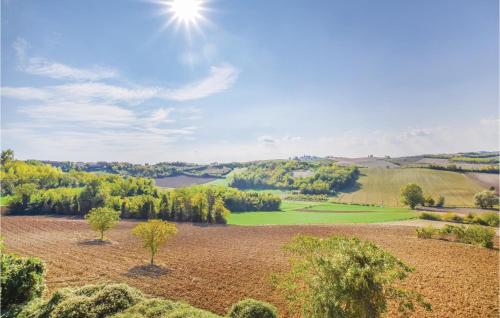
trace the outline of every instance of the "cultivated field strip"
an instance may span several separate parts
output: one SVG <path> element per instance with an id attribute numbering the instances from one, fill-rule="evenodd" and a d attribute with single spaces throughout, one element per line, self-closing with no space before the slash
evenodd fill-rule
<path id="1" fill-rule="evenodd" d="M 285 318 L 295 316 L 287 312 L 284 300 L 270 285 L 269 278 L 271 272 L 287 269 L 287 259 L 281 247 L 297 233 L 320 235 L 353 235 L 373 241 L 390 251 L 416 269 L 403 286 L 420 291 L 433 305 L 433 313 L 418 312 L 416 317 L 498 317 L 498 251 L 457 243 L 434 240 L 416 239 L 413 228 L 390 225 L 273 226 L 255 227 L 225 226 L 200 226 L 189 224 L 179 224 L 179 234 L 162 249 L 157 261 L 162 267 L 153 272 L 144 269 L 149 257 L 138 240 L 129 233 L 135 221 L 123 221 L 107 235 L 113 244 L 97 245 L 90 243 L 96 234 L 91 232 L 84 220 L 57 217 L 4 216 L 2 220 L 2 233 L 8 250 L 24 255 L 34 255 L 45 259 L 48 269 L 47 282 L 51 291 L 59 287 L 74 286 L 105 281 L 125 282 L 141 289 L 148 294 L 186 301 L 196 306 L 223 314 L 237 300 L 248 297 L 269 301 L 277 305 Z M 397 310 L 392 305 L 388 317 Z"/>

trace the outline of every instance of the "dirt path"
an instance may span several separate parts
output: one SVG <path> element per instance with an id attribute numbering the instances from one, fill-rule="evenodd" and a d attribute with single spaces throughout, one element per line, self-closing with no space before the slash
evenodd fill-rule
<path id="1" fill-rule="evenodd" d="M 251 227 L 225 226 L 198 226 L 180 223 L 178 235 L 162 249 L 157 261 L 163 269 L 153 272 L 144 269 L 148 257 L 141 244 L 130 232 L 135 222 L 123 221 L 107 235 L 114 244 L 98 245 L 88 242 L 96 236 L 81 219 L 23 216 L 4 216 L 1 220 L 2 233 L 8 250 L 23 255 L 34 255 L 43 258 L 48 265 L 47 282 L 51 290 L 66 286 L 75 286 L 103 281 L 124 282 L 141 289 L 148 294 L 186 301 L 196 306 L 224 314 L 232 303 L 247 297 L 268 301 L 279 307 L 282 317 L 293 317 L 286 309 L 283 298 L 272 289 L 269 280 L 270 273 L 287 269 L 287 259 L 281 247 L 298 233 L 322 236 L 329 235 L 341 235 L 354 236 L 373 241 L 393 253 L 415 269 L 403 286 L 421 292 L 433 305 L 433 313 L 417 312 L 416 317 L 498 317 L 499 250 L 490 250 L 474 246 L 436 240 L 424 240 L 416 238 L 412 227 L 396 225 L 277 226 Z M 387 317 L 394 317 L 396 310 L 392 304 Z"/>

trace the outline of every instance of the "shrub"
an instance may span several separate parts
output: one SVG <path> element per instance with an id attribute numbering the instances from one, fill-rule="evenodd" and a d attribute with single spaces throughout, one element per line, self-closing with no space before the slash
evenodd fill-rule
<path id="1" fill-rule="evenodd" d="M 498 227 L 499 225 L 499 220 L 500 222 L 499 216 L 497 212 L 487 212 L 489 213 L 485 213 L 479 216 L 482 221 L 487 225 L 494 227 Z"/>
<path id="2" fill-rule="evenodd" d="M 189 305 L 168 300 L 162 299 L 147 299 L 143 301 L 138 303 L 122 312 L 112 316 L 112 318 L 157 318 L 164 317 L 176 310 L 188 307 L 190 307 Z"/>
<path id="3" fill-rule="evenodd" d="M 467 227 L 463 225 L 458 226 L 454 225 L 447 225 L 443 228 L 437 231 L 434 227 L 418 228 L 416 229 L 417 235 L 420 238 L 429 239 L 433 237 L 438 234 L 441 239 L 445 239 L 448 235 L 453 235 L 456 241 L 469 244 L 474 244 L 489 248 L 493 248 L 493 240 L 495 236 L 495 230 L 491 228 L 477 225 L 472 225 Z"/>
<path id="4" fill-rule="evenodd" d="M 437 221 L 441 221 L 442 220 L 440 215 L 434 213 L 430 213 L 424 212 L 420 214 L 419 218 L 422 219 Z"/>
<path id="5" fill-rule="evenodd" d="M 35 298 L 40 297 L 45 287 L 43 277 L 45 270 L 44 264 L 40 259 L 33 257 L 23 258 L 15 255 L 2 253 L 0 257 L 1 279 L 1 311 L 6 312 L 16 306 L 24 305 Z"/>
<path id="6" fill-rule="evenodd" d="M 214 314 L 191 306 L 187 304 L 161 299 L 154 299 L 145 298 L 141 292 L 124 284 L 100 284 L 98 285 L 89 285 L 78 288 L 64 288 L 57 291 L 47 300 L 43 300 L 39 297 L 23 307 L 19 314 L 11 317 L 22 318 L 133 318 L 222 318 Z"/>
<path id="7" fill-rule="evenodd" d="M 298 235 L 285 248 L 291 255 L 290 261 L 291 271 L 286 273 L 278 274 L 273 277 L 275 285 L 284 292 L 286 298 L 289 302 L 292 311 L 296 313 L 301 312 L 303 317 L 318 317 L 323 318 L 342 317 L 346 318 L 363 317 L 380 317 L 387 309 L 387 300 L 391 299 L 399 303 L 399 310 L 405 313 L 414 310 L 415 302 L 430 310 L 430 305 L 424 302 L 419 294 L 397 288 L 396 283 L 405 279 L 412 270 L 397 258 L 372 243 L 354 238 L 335 237 L 321 238 L 303 235 Z"/>
<path id="8" fill-rule="evenodd" d="M 436 207 L 440 207 L 439 208 L 443 207 L 445 203 L 445 199 L 443 195 L 442 197 L 441 194 L 438 198 L 438 199 L 436 203 Z"/>
<path id="9" fill-rule="evenodd" d="M 437 229 L 431 226 L 426 226 L 428 227 L 417 228 L 416 230 L 417 236 L 418 238 L 429 239 L 433 238 L 433 236 L 437 233 Z"/>
<path id="10" fill-rule="evenodd" d="M 493 239 L 495 236 L 495 230 L 490 228 L 476 225 L 473 225 L 466 228 L 461 234 L 460 241 L 465 243 L 472 244 L 480 245 L 487 248 L 493 248 Z"/>
<path id="11" fill-rule="evenodd" d="M 192 307 L 187 307 L 189 308 L 182 308 L 174 311 L 166 316 L 163 317 L 167 318 L 220 318 L 220 316 L 219 316 L 207 311 Z"/>
<path id="12" fill-rule="evenodd" d="M 252 299 L 245 299 L 233 305 L 228 315 L 229 318 L 277 318 L 277 311 L 275 307 L 267 303 L 259 301 Z"/>
<path id="13" fill-rule="evenodd" d="M 447 213 L 441 218 L 445 221 L 449 222 L 462 223 L 464 222 L 464 218 L 454 213 Z"/>
<path id="14" fill-rule="evenodd" d="M 42 318 L 48 317 L 55 318 L 102 318 L 107 317 L 124 310 L 143 300 L 144 298 L 141 292 L 124 284 L 102 284 L 98 285 L 90 285 L 78 288 L 63 288 L 56 292 L 46 301 L 39 301 L 26 307 L 20 314 L 19 317 Z"/>

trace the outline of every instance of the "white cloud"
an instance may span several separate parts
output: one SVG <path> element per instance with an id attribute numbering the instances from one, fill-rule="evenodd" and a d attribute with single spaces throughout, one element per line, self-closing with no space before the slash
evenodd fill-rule
<path id="1" fill-rule="evenodd" d="M 53 125 L 65 123 L 72 124 L 77 123 L 86 125 L 83 127 L 109 127 L 126 126 L 134 124 L 137 119 L 135 115 L 132 111 L 114 105 L 110 105 L 64 103 L 54 104 L 24 107 L 19 110 L 36 121 L 48 123 L 53 128 L 57 128 Z"/>
<path id="2" fill-rule="evenodd" d="M 232 65 L 224 65 L 220 66 L 212 66 L 209 76 L 199 81 L 177 89 L 165 89 L 158 95 L 161 97 L 169 100 L 184 101 L 202 98 L 224 91 L 233 85 L 238 76 L 238 72 Z"/>
<path id="3" fill-rule="evenodd" d="M 24 39 L 18 38 L 14 43 L 13 47 L 15 49 L 19 64 L 19 69 L 26 73 L 58 79 L 83 80 L 87 80 L 94 81 L 116 77 L 118 76 L 118 72 L 112 68 L 99 66 L 95 66 L 88 68 L 78 68 L 56 62 L 40 57 L 31 57 L 27 55 L 28 44 Z"/>
<path id="4" fill-rule="evenodd" d="M 203 98 L 223 91 L 227 89 L 233 84 L 237 77 L 238 72 L 234 67 L 227 65 L 219 67 L 212 67 L 210 75 L 203 79 L 197 82 L 189 84 L 177 89 L 164 88 L 160 87 L 127 87 L 98 82 L 76 83 L 48 86 L 42 88 L 28 87 L 2 87 L 2 96 L 22 100 L 71 100 L 109 102 L 114 102 L 119 101 L 131 103 L 139 103 L 149 99 L 158 98 L 168 100 L 181 101 L 185 101 Z"/>
<path id="5" fill-rule="evenodd" d="M 31 87 L 2 87 L 1 90 L 2 97 L 10 98 L 14 99 L 23 100 L 46 100 L 50 99 L 53 95 L 50 90 Z"/>

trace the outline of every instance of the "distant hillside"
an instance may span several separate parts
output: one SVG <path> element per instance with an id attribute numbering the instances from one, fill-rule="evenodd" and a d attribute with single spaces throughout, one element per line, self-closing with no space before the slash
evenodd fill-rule
<path id="1" fill-rule="evenodd" d="M 147 164 L 135 164 L 119 162 L 93 162 L 89 163 L 81 162 L 57 161 L 41 161 L 59 168 L 66 172 L 72 170 L 91 172 L 100 172 L 118 174 L 125 176 L 129 175 L 131 176 L 153 178 L 160 178 L 183 175 L 187 176 L 221 178 L 230 172 L 236 167 L 242 164 L 233 163 L 220 164 L 216 163 L 205 165 L 180 162 L 163 162 L 151 165 Z"/>
<path id="2" fill-rule="evenodd" d="M 474 194 L 488 187 L 473 180 L 464 174 L 455 172 L 417 168 L 397 168 L 393 169 L 375 168 L 362 168 L 359 180 L 359 190 L 349 193 L 344 193 L 340 195 L 339 201 L 349 203 L 360 203 L 377 204 L 391 206 L 402 206 L 400 199 L 400 188 L 408 183 L 415 183 L 419 185 L 423 188 L 425 194 L 430 194 L 436 198 L 440 195 L 444 196 L 446 200 L 446 205 L 453 206 L 473 206 L 473 198 Z"/>

